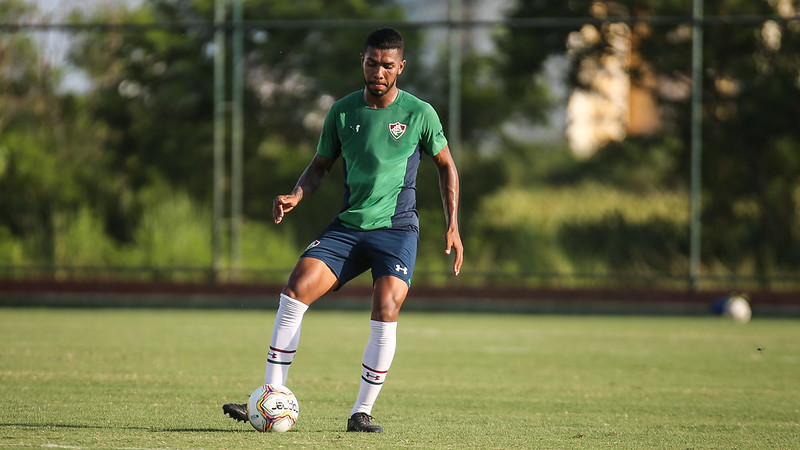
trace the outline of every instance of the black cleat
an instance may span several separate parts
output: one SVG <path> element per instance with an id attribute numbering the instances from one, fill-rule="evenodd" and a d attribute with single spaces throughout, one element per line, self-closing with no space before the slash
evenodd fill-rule
<path id="1" fill-rule="evenodd" d="M 352 415 L 347 424 L 347 432 L 374 432 L 378 433 L 383 432 L 383 428 L 381 426 L 371 423 L 372 416 L 362 412 L 359 412 Z"/>
<path id="2" fill-rule="evenodd" d="M 224 413 L 230 416 L 231 418 L 241 422 L 246 422 L 249 420 L 248 417 L 247 404 L 229 403 L 222 406 L 222 408 Z"/>

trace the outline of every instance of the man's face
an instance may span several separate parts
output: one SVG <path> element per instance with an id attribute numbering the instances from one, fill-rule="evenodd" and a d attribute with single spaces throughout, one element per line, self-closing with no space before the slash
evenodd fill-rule
<path id="1" fill-rule="evenodd" d="M 366 89 L 372 96 L 381 97 L 391 90 L 395 85 L 397 77 L 403 71 L 406 61 L 402 59 L 403 55 L 399 50 L 395 49 L 381 50 L 368 47 L 363 55 L 361 55 L 361 63 L 364 76 Z"/>

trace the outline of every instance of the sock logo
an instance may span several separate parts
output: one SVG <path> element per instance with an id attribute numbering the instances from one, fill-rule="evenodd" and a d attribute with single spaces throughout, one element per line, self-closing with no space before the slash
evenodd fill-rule
<path id="1" fill-rule="evenodd" d="M 375 385 L 382 385 L 385 380 L 386 375 L 389 371 L 380 371 L 370 368 L 366 364 L 362 364 L 363 368 L 365 369 L 362 376 L 362 380 L 370 384 Z"/>
<path id="2" fill-rule="evenodd" d="M 367 372 L 365 375 L 366 378 L 376 380 L 374 381 L 379 381 L 381 377 L 380 376 L 380 375 L 369 373 L 371 372 Z"/>
<path id="3" fill-rule="evenodd" d="M 281 365 L 290 365 L 296 353 L 296 350 L 289 350 L 281 349 L 270 346 L 267 357 L 267 362 L 269 363 Z"/>

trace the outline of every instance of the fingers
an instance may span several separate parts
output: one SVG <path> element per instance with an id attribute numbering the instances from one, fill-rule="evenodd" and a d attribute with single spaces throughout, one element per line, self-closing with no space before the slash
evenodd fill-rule
<path id="1" fill-rule="evenodd" d="M 283 218 L 284 214 L 283 206 L 281 200 L 280 202 L 280 197 L 276 197 L 273 202 L 273 214 L 274 222 L 277 224 L 281 222 Z"/>
<path id="2" fill-rule="evenodd" d="M 454 261 L 453 266 L 453 270 L 454 276 L 458 276 L 460 274 L 460 270 L 463 262 L 463 250 L 459 248 L 456 248 L 456 252 Z"/>
<path id="3" fill-rule="evenodd" d="M 287 195 L 282 195 L 276 197 L 273 202 L 273 215 L 274 221 L 277 225 L 282 221 L 284 216 L 287 212 L 291 211 L 296 204 L 293 200 L 291 196 Z"/>
<path id="4" fill-rule="evenodd" d="M 452 241 L 448 239 L 447 242 L 445 252 L 449 256 L 454 249 L 455 251 L 453 266 L 453 274 L 458 277 L 463 261 L 463 247 L 460 241 L 460 239 Z"/>

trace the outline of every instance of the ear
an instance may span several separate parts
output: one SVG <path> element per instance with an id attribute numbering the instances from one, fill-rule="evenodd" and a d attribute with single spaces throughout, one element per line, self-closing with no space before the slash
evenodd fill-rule
<path id="1" fill-rule="evenodd" d="M 399 63 L 398 75 L 402 73 L 406 64 L 406 60 L 402 60 L 400 64 Z"/>

